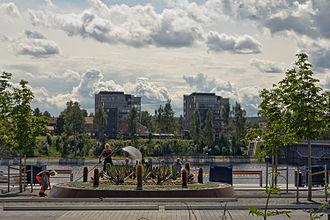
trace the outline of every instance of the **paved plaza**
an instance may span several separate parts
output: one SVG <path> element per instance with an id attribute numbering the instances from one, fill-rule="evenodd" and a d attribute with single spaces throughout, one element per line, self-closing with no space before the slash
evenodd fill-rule
<path id="1" fill-rule="evenodd" d="M 63 220 L 70 219 L 74 220 L 93 219 L 137 220 L 168 219 L 180 220 L 235 219 L 241 219 L 245 220 L 252 219 L 263 219 L 260 217 L 250 216 L 246 206 L 252 206 L 258 208 L 264 207 L 266 199 L 266 195 L 262 188 L 236 188 L 234 198 L 222 199 L 147 199 L 138 198 L 136 199 L 121 198 L 113 199 L 109 198 L 99 199 L 64 199 L 38 198 L 36 195 L 37 190 L 33 192 L 2 194 L 0 198 L 1 209 L 0 210 L 0 220 L 5 219 L 56 219 Z M 269 208 L 273 210 L 291 210 L 291 219 L 310 219 L 309 212 L 312 208 L 316 209 L 320 204 L 324 202 L 324 192 L 321 187 L 313 190 L 313 202 L 307 202 L 307 191 L 303 188 L 300 194 L 300 203 L 296 203 L 296 192 L 291 188 L 288 194 L 284 189 L 281 196 L 272 196 Z M 285 216 L 275 216 L 268 219 L 290 219 Z M 321 219 L 328 219 L 326 213 Z M 224 206 L 228 211 L 224 212 Z"/>

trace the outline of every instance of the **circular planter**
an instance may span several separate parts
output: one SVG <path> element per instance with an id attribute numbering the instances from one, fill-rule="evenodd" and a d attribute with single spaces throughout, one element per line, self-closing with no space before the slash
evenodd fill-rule
<path id="1" fill-rule="evenodd" d="M 189 190 L 189 188 L 184 190 L 128 190 L 101 190 L 70 187 L 62 183 L 63 184 L 58 184 L 52 187 L 52 189 L 48 195 L 51 198 L 114 198 L 217 198 L 232 197 L 234 193 L 233 187 L 228 184 L 220 184 L 219 187 L 203 189 L 193 190 Z"/>

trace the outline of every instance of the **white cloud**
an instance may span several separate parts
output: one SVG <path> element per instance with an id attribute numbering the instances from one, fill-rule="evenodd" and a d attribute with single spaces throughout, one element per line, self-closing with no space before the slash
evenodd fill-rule
<path id="1" fill-rule="evenodd" d="M 138 5 L 131 7 L 124 5 L 113 5 L 109 7 L 98 0 L 93 0 L 91 8 L 87 9 L 80 13 L 63 14 L 47 11 L 41 11 L 29 10 L 30 20 L 33 25 L 63 30 L 69 36 L 80 36 L 84 38 L 90 38 L 103 43 L 107 43 L 111 44 L 120 43 L 135 47 L 143 47 L 151 45 L 162 47 L 184 47 L 193 45 L 197 41 L 202 40 L 203 30 L 199 22 L 201 19 L 192 15 L 194 14 L 181 9 L 166 9 L 161 13 L 157 13 L 152 5 L 147 5 L 144 6 Z"/>
<path id="2" fill-rule="evenodd" d="M 261 72 L 272 73 L 279 73 L 283 72 L 282 64 L 279 64 L 272 61 L 257 59 L 258 58 L 254 58 L 249 61 L 249 63 L 250 65 L 256 68 Z"/>
<path id="3" fill-rule="evenodd" d="M 327 76 L 323 79 L 320 80 L 320 83 L 323 88 L 328 91 L 330 90 L 330 76 L 329 75 Z"/>
<path id="4" fill-rule="evenodd" d="M 324 40 L 324 39 L 316 41 L 313 40 L 306 37 L 300 37 L 296 36 L 296 40 L 299 47 L 300 49 L 301 47 L 301 52 L 307 52 L 309 55 L 310 62 L 312 63 L 314 67 L 319 68 L 330 69 L 330 58 L 329 60 L 330 52 L 330 41 Z"/>
<path id="5" fill-rule="evenodd" d="M 25 36 L 21 36 L 17 38 L 14 38 L 10 40 L 15 51 L 17 55 L 27 55 L 38 58 L 43 58 L 59 54 L 60 53 L 59 49 L 57 45 L 54 41 L 48 40 L 45 36 L 40 33 L 35 31 L 31 31 L 27 30 L 26 32 L 25 30 Z"/>
<path id="6" fill-rule="evenodd" d="M 15 4 L 11 2 L 7 3 L 0 4 L 0 13 L 3 14 L 7 15 L 8 16 L 16 18 L 16 17 L 20 17 L 20 13 Z"/>
<path id="7" fill-rule="evenodd" d="M 207 37 L 207 41 L 206 42 L 207 46 L 210 51 L 218 52 L 227 51 L 232 53 L 245 54 L 251 54 L 260 53 L 261 51 L 261 45 L 257 40 L 252 37 L 248 35 L 238 36 L 238 37 L 221 33 L 210 31 Z"/>
<path id="8" fill-rule="evenodd" d="M 69 93 L 51 95 L 44 87 L 34 89 L 36 96 L 36 101 L 39 105 L 48 106 L 52 106 L 58 108 L 61 112 L 65 107 L 66 102 L 71 100 L 78 101 L 82 108 L 88 109 L 89 111 L 93 111 L 94 107 L 94 95 L 101 91 L 122 91 L 126 93 L 142 97 L 142 103 L 146 109 L 152 111 L 160 104 L 165 102 L 171 98 L 166 88 L 158 86 L 158 85 L 151 82 L 146 78 L 137 78 L 135 83 L 126 83 L 122 86 L 123 85 L 118 84 L 112 80 L 104 81 L 103 78 L 103 74 L 98 70 L 94 69 L 90 69 L 82 75 L 79 85 L 73 88 L 71 92 Z"/>
<path id="9" fill-rule="evenodd" d="M 186 82 L 191 88 L 191 92 L 211 92 L 221 96 L 225 98 L 229 98 L 232 106 L 236 101 L 240 103 L 242 107 L 246 110 L 248 115 L 256 115 L 258 110 L 258 105 L 260 104 L 260 100 L 258 96 L 259 92 L 256 86 L 252 86 L 239 88 L 229 82 L 220 81 L 216 79 L 208 79 L 207 75 L 201 73 L 194 76 L 189 77 L 185 76 L 183 78 Z"/>
<path id="10" fill-rule="evenodd" d="M 213 89 L 222 90 L 232 92 L 232 86 L 230 82 L 228 81 L 223 81 L 216 79 L 217 80 L 212 79 L 208 79 L 207 75 L 203 74 L 204 73 L 200 73 L 193 76 L 183 76 L 183 78 L 188 85 L 193 88 L 199 91 L 204 92 L 208 92 L 212 90 Z"/>

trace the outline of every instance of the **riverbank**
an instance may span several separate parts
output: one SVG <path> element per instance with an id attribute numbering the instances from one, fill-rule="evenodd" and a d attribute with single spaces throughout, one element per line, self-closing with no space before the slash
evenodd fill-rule
<path id="1" fill-rule="evenodd" d="M 27 164 L 53 165 L 85 165 L 94 164 L 98 162 L 98 158 L 92 159 L 68 158 L 28 158 L 26 161 Z M 226 157 L 216 158 L 218 157 L 203 158 L 181 157 L 184 162 L 189 162 L 193 164 L 226 164 L 231 163 L 229 164 L 236 163 L 258 163 L 258 158 L 224 158 Z M 146 158 L 147 160 L 151 159 L 153 164 L 159 164 L 162 159 L 167 164 L 172 164 L 176 161 L 176 157 L 170 158 L 162 158 Z M 19 165 L 19 160 L 17 159 L 0 159 L 0 165 Z M 124 162 L 125 158 L 114 158 L 113 160 L 114 164 L 120 164 Z"/>

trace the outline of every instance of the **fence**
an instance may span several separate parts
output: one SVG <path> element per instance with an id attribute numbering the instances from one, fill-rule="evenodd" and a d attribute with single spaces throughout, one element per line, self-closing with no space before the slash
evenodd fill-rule
<path id="1" fill-rule="evenodd" d="M 232 171 L 233 177 L 233 179 L 259 179 L 259 184 L 261 188 L 262 186 L 262 171 L 244 171 L 234 170 Z M 256 177 L 257 176 L 259 177 Z"/>

